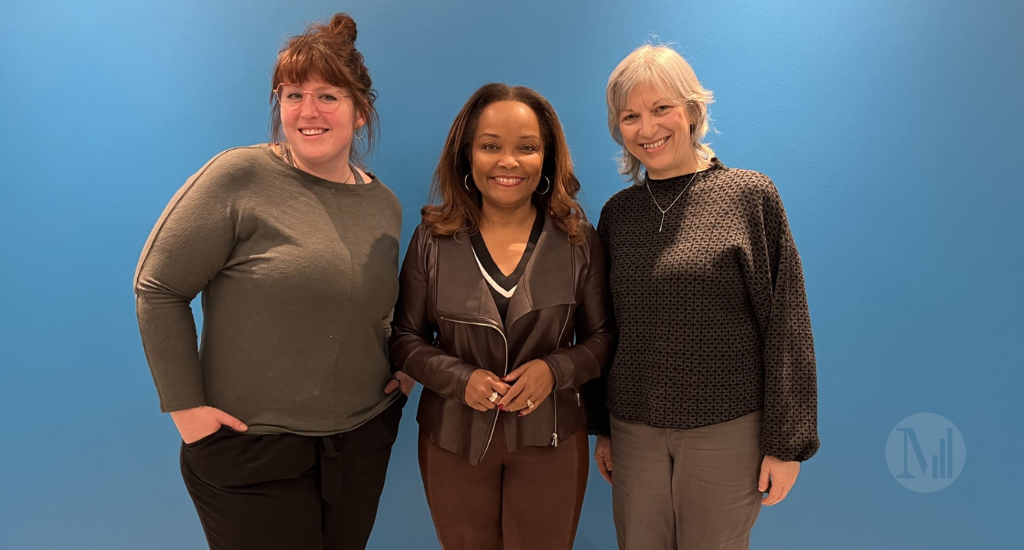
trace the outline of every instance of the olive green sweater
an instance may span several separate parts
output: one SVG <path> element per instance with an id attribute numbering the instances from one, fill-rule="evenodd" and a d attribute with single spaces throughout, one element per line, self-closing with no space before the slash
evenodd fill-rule
<path id="1" fill-rule="evenodd" d="M 158 220 L 142 252 L 134 283 L 142 341 L 164 413 L 209 404 L 245 421 L 252 434 L 285 433 L 324 435 L 351 430 L 376 415 L 398 395 L 382 393 L 391 373 L 385 347 L 387 322 L 396 299 L 401 207 L 394 193 L 374 178 L 366 185 L 343 185 L 321 179 L 284 163 L 266 144 L 228 150 L 212 159 L 179 190 Z M 190 302 L 202 291 L 203 329 L 199 347 Z"/>

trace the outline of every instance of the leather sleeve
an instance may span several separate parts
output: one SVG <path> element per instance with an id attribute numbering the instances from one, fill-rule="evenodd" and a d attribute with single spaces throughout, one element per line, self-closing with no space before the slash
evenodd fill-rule
<path id="1" fill-rule="evenodd" d="M 465 390 L 469 377 L 477 369 L 456 357 L 447 354 L 433 345 L 437 331 L 436 320 L 432 313 L 434 306 L 430 292 L 432 271 L 428 267 L 428 250 L 435 246 L 428 229 L 422 223 L 415 231 L 401 268 L 399 297 L 395 309 L 388 342 L 393 371 L 401 370 L 437 394 L 447 399 L 464 402 Z"/>
<path id="2" fill-rule="evenodd" d="M 612 362 L 611 355 L 602 366 L 602 371 L 600 376 L 589 381 L 582 385 L 580 391 L 585 407 L 586 413 L 588 434 L 610 436 L 610 415 L 607 403 L 607 385 L 608 375 Z M 611 266 L 606 246 L 608 242 L 607 235 L 607 225 L 599 225 L 596 237 L 599 238 L 602 249 L 601 257 L 606 276 Z M 608 315 L 613 317 L 613 309 L 610 293 L 610 283 L 608 289 Z M 609 219 L 602 212 L 601 220 Z M 610 325 L 616 326 L 613 318 Z"/>
<path id="3" fill-rule="evenodd" d="M 616 340 L 606 259 L 600 240 L 592 227 L 588 225 L 585 245 L 589 249 L 586 258 L 587 264 L 582 270 L 582 285 L 579 291 L 574 321 L 575 345 L 557 349 L 543 358 L 552 368 L 556 381 L 555 390 L 574 388 L 601 376 L 611 359 Z"/>

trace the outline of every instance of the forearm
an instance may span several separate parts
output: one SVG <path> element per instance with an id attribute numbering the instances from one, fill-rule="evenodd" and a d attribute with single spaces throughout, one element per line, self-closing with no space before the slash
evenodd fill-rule
<path id="1" fill-rule="evenodd" d="M 158 392 L 162 412 L 170 412 L 192 408 L 206 404 L 198 353 L 196 329 L 191 309 L 187 302 L 158 299 L 146 292 L 139 292 L 137 296 L 137 312 L 144 351 Z"/>
<path id="2" fill-rule="evenodd" d="M 463 402 L 466 388 L 470 375 L 477 369 L 458 358 L 447 354 L 430 344 L 419 335 L 406 333 L 399 333 L 400 329 L 396 328 L 396 334 L 392 337 L 390 346 L 392 361 L 395 369 L 404 372 L 430 390 L 447 399 Z"/>
<path id="3" fill-rule="evenodd" d="M 550 365 L 555 376 L 555 391 L 577 387 L 600 376 L 602 371 L 602 367 L 609 357 L 614 340 L 613 334 L 606 332 L 591 334 L 587 339 L 580 343 L 569 347 L 559 348 L 544 357 L 543 360 Z"/>

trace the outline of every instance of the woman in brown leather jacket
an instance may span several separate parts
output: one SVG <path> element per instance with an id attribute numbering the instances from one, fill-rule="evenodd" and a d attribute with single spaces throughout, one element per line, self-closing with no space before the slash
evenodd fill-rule
<path id="1" fill-rule="evenodd" d="M 490 83 L 475 92 L 453 122 L 433 180 L 432 203 L 423 209 L 423 223 L 415 230 L 400 276 L 400 293 L 389 344 L 393 365 L 424 384 L 417 417 L 420 425 L 419 456 L 425 491 L 440 542 L 445 549 L 571 549 L 587 482 L 589 450 L 579 386 L 598 376 L 609 361 L 615 339 L 605 261 L 600 242 L 575 199 L 579 186 L 558 117 L 547 100 L 529 88 Z"/>

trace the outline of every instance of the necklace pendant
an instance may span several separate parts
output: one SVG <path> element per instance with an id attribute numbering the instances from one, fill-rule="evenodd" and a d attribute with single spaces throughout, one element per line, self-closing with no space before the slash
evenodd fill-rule
<path id="1" fill-rule="evenodd" d="M 662 232 L 663 228 L 664 221 L 665 217 L 665 213 L 662 213 L 662 217 L 661 222 L 659 226 L 659 232 Z"/>

